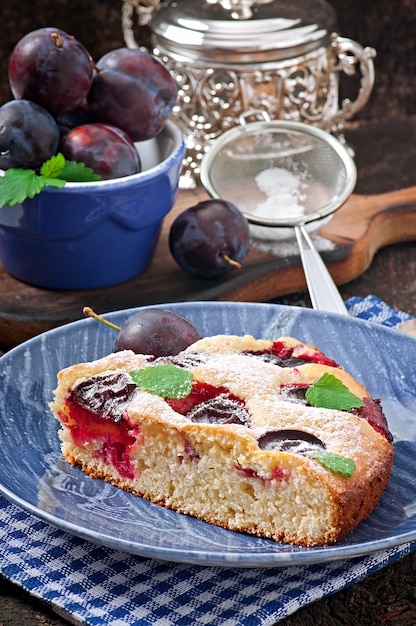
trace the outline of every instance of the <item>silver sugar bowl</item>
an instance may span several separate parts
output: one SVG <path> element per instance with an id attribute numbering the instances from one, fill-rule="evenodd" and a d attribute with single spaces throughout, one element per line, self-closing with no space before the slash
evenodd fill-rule
<path id="1" fill-rule="evenodd" d="M 127 47 L 147 47 L 167 65 L 176 79 L 179 91 L 177 104 L 170 116 L 184 134 L 187 147 L 180 187 L 195 187 L 199 180 L 201 159 L 213 141 L 225 131 L 238 124 L 240 115 L 252 109 L 262 109 L 273 119 L 287 119 L 314 125 L 335 134 L 341 134 L 344 123 L 364 107 L 371 93 L 374 82 L 374 49 L 337 34 L 337 19 L 333 8 L 324 0 L 122 0 L 122 27 Z M 359 74 L 360 80 L 356 98 L 341 100 L 339 90 L 341 73 L 351 76 Z"/>

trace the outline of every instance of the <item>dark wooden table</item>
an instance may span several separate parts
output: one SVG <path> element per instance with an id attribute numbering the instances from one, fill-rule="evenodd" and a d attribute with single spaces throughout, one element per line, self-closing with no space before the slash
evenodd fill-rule
<path id="1" fill-rule="evenodd" d="M 305 608 L 279 623 L 285 626 L 320 626 L 339 625 L 368 626 L 374 624 L 390 624 L 408 626 L 416 625 L 416 601 L 415 590 L 416 554 L 414 553 L 352 587 Z M 357 151 L 356 158 L 359 171 L 359 179 L 356 191 L 363 197 L 407 188 L 416 184 L 416 119 L 394 120 L 381 124 L 365 124 L 351 130 L 346 134 Z M 358 269 L 358 275 L 339 286 L 344 299 L 354 295 L 365 296 L 371 293 L 386 301 L 392 306 L 406 311 L 416 316 L 416 239 L 415 232 L 395 243 L 390 220 L 380 230 L 388 229 L 387 244 L 375 249 L 368 245 L 369 252 L 365 269 Z M 0 626 L 63 626 L 68 623 L 57 617 L 42 603 L 36 600 L 8 581 L 0 579 Z M 15 334 L 19 335 L 19 315 L 24 333 L 35 334 L 40 327 L 27 325 L 34 302 L 31 295 L 36 295 L 41 311 L 38 323 L 48 310 L 50 317 L 46 324 L 61 323 L 57 311 L 60 302 L 69 306 L 64 294 L 30 290 L 31 298 L 13 313 L 7 303 L 24 288 L 16 281 L 6 283 L 14 286 L 14 292 L 1 292 L 1 273 L 0 269 L 0 315 L 3 310 L 3 317 L 0 323 L 0 337 L 7 337 L 7 325 L 12 324 Z M 293 293 L 280 294 L 275 298 L 273 293 L 269 299 L 279 303 L 310 306 L 308 295 L 302 288 Z M 69 305 L 76 308 L 83 298 L 79 296 Z M 345 259 L 334 258 L 333 265 L 345 263 Z M 393 217 L 397 221 L 404 219 L 400 211 Z M 220 299 L 228 299 L 225 292 L 218 294 Z M 45 302 L 53 303 L 56 298 L 58 303 L 45 306 Z M 183 202 L 184 197 L 181 192 L 179 200 Z"/>

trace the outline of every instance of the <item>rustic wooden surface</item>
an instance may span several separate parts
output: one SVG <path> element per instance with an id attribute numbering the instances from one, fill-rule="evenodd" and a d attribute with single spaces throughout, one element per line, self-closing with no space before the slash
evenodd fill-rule
<path id="1" fill-rule="evenodd" d="M 359 194 L 379 194 L 415 185 L 415 132 L 409 133 L 406 117 L 416 115 L 416 0 L 331 0 L 339 16 L 340 33 L 377 50 L 375 62 L 376 81 L 371 99 L 357 118 L 370 123 L 361 128 L 363 143 L 356 156 L 360 176 L 357 188 Z M 416 552 L 352 587 L 304 608 L 278 624 L 284 626 L 373 626 L 377 625 L 412 626 L 416 623 L 416 605 L 415 588 Z M 56 26 L 74 34 L 87 46 L 96 59 L 109 50 L 124 45 L 120 22 L 120 2 L 109 0 L 24 0 L 17 2 L 2 0 L 1 11 L 3 29 L 0 44 L 0 103 L 11 98 L 7 80 L 8 58 L 17 40 L 31 30 L 44 26 Z M 344 299 L 353 295 L 364 296 L 373 293 L 396 307 L 416 315 L 416 241 L 385 246 L 376 252 L 368 268 L 357 278 L 340 287 Z M 64 626 L 68 623 L 51 612 L 45 605 L 6 580 L 0 579 L 0 626 Z M 284 303 L 309 306 L 308 296 L 303 291 L 276 299 Z M 353 94 L 357 82 L 351 85 L 341 85 L 344 95 Z M 387 123 L 388 131 L 379 133 L 379 122 Z M 27 299 L 27 309 L 36 308 L 36 300 Z M 1 296 L 14 300 L 12 292 Z M 60 302 L 56 295 L 55 306 L 59 310 Z M 106 301 L 106 308 L 111 308 L 111 301 Z M 364 133 L 368 133 L 368 144 L 364 138 Z M 3 332 L 7 323 L 3 320 Z"/>

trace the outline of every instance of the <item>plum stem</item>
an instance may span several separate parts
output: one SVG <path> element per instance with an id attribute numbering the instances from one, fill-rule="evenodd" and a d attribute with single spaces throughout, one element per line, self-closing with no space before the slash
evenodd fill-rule
<path id="1" fill-rule="evenodd" d="M 224 260 L 235 268 L 239 269 L 241 268 L 241 264 L 228 256 L 227 254 L 223 252 L 221 255 Z"/>
<path id="2" fill-rule="evenodd" d="M 63 46 L 63 44 L 61 36 L 57 33 L 55 33 L 55 32 L 51 34 L 52 39 L 56 40 L 55 41 L 55 44 L 57 48 L 62 48 Z"/>
<path id="3" fill-rule="evenodd" d="M 119 332 L 121 331 L 121 327 L 118 326 L 110 322 L 101 316 L 96 313 L 95 312 L 91 307 L 85 307 L 83 308 L 83 312 L 86 317 L 91 317 L 102 323 Z"/>

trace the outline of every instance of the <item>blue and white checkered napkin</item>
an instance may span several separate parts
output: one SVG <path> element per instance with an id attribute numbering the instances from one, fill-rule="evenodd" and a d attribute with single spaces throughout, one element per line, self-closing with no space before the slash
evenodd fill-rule
<path id="1" fill-rule="evenodd" d="M 408 320 L 412 319 L 412 316 L 405 312 L 393 308 L 372 294 L 365 298 L 353 297 L 346 301 L 346 306 L 351 316 L 379 323 L 385 326 L 393 328 L 398 326 Z"/>
<path id="2" fill-rule="evenodd" d="M 58 613 L 74 624 L 98 626 L 184 626 L 208 624 L 212 626 L 270 626 L 302 607 L 355 583 L 372 573 L 416 549 L 416 541 L 360 558 L 303 566 L 246 569 L 194 566 L 172 563 L 134 556 L 94 544 L 66 533 L 26 513 L 0 497 L 0 571 L 5 577 L 18 584 L 35 596 L 45 601 Z M 353 298 L 346 302 L 350 314 L 393 327 L 410 318 L 408 314 L 394 310 L 373 296 L 364 299 Z"/>

